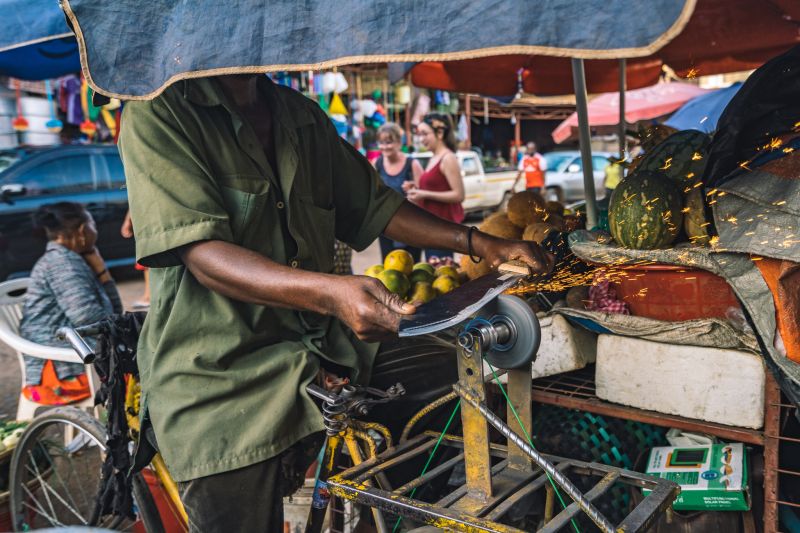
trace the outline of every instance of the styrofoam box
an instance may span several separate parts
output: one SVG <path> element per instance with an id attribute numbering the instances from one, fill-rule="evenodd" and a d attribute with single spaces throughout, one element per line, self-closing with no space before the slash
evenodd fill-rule
<path id="1" fill-rule="evenodd" d="M 552 315 L 539 318 L 541 330 L 541 343 L 532 367 L 532 376 L 535 378 L 558 374 L 584 368 L 587 364 L 595 361 L 597 336 L 593 333 L 578 327 L 573 327 L 562 315 Z M 492 375 L 489 367 L 484 362 L 484 375 Z M 506 383 L 506 376 L 502 375 L 500 380 Z"/>
<path id="2" fill-rule="evenodd" d="M 611 335 L 600 335 L 597 343 L 596 392 L 598 397 L 608 401 L 659 412 L 728 425 L 757 429 L 763 426 L 765 368 L 761 357 L 755 354 L 733 350 L 659 343 L 636 338 Z"/>

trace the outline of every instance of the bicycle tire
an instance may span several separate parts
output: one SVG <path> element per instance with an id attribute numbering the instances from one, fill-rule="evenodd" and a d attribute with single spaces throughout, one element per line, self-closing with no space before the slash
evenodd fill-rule
<path id="1" fill-rule="evenodd" d="M 96 505 L 94 501 L 100 481 L 100 469 L 105 452 L 106 432 L 102 425 L 88 413 L 73 407 L 56 407 L 34 418 L 23 433 L 11 458 L 9 478 L 9 508 L 14 531 L 25 531 L 40 527 L 75 525 L 117 529 L 126 524 L 130 527 L 134 522 L 121 517 L 109 517 L 104 521 L 91 519 Z M 163 533 L 164 529 L 156 506 L 146 483 L 139 472 L 134 478 L 133 493 L 139 517 L 148 533 Z M 69 476 L 62 477 L 58 469 L 68 462 L 70 469 Z M 66 494 L 61 495 L 50 484 L 51 480 L 60 483 Z M 67 428 L 71 428 L 77 433 L 67 442 Z M 85 472 L 83 476 L 75 474 L 77 464 Z M 76 501 L 78 490 L 84 503 L 80 504 Z M 40 491 L 42 501 L 37 500 L 36 491 Z"/>

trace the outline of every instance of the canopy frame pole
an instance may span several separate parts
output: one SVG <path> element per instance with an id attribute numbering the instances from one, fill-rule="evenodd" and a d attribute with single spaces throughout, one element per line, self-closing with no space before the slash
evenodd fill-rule
<path id="1" fill-rule="evenodd" d="M 626 121 L 625 114 L 626 92 L 626 59 L 623 58 L 618 60 L 619 76 L 619 120 L 618 129 L 619 151 L 619 158 L 621 162 L 625 159 L 626 149 Z"/>
<path id="2" fill-rule="evenodd" d="M 576 100 L 576 109 L 578 117 L 578 124 L 579 142 L 583 172 L 587 219 L 587 228 L 591 229 L 597 226 L 598 216 L 597 203 L 592 162 L 592 153 L 587 104 L 588 100 L 583 59 L 572 58 L 572 67 L 573 81 Z"/>
<path id="3" fill-rule="evenodd" d="M 465 142 L 466 144 L 466 149 L 471 149 L 472 144 L 471 133 L 471 96 L 468 92 L 465 97 L 465 108 L 467 127 L 466 135 L 467 135 Z"/>

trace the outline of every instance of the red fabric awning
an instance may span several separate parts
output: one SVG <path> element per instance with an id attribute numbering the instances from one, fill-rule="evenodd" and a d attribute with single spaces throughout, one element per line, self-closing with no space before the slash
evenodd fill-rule
<path id="1" fill-rule="evenodd" d="M 630 123 L 660 117 L 676 110 L 689 100 L 708 91 L 690 83 L 673 82 L 657 84 L 653 86 L 627 91 L 625 95 L 625 114 L 626 122 Z M 608 92 L 600 95 L 591 100 L 588 105 L 588 118 L 590 126 L 613 126 L 619 122 L 619 92 Z M 577 136 L 578 120 L 577 113 L 573 113 L 570 117 L 565 120 L 553 131 L 552 136 L 556 143 L 560 143 Z"/>
<path id="2" fill-rule="evenodd" d="M 634 89 L 654 85 L 659 79 L 664 64 L 672 68 L 681 76 L 690 77 L 753 69 L 800 42 L 800 3 L 796 0 L 698 0 L 696 9 L 681 34 L 652 56 L 627 60 L 627 88 Z M 512 96 L 518 92 L 518 72 L 522 70 L 522 87 L 525 92 L 543 96 L 574 93 L 570 59 L 559 57 L 509 55 L 489 58 L 446 62 L 429 62 L 416 64 L 409 72 L 413 84 L 420 87 L 482 94 L 492 96 Z M 591 93 L 614 92 L 618 87 L 618 63 L 614 60 L 585 60 L 587 90 Z"/>

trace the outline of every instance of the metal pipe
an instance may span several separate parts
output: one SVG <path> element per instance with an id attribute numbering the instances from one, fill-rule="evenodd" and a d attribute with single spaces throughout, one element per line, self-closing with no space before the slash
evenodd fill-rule
<path id="1" fill-rule="evenodd" d="M 76 330 L 68 327 L 62 327 L 57 330 L 56 336 L 58 340 L 67 341 L 76 353 L 85 364 L 89 364 L 93 363 L 96 357 L 94 350 L 90 347 Z"/>
<path id="2" fill-rule="evenodd" d="M 572 70 L 578 120 L 579 141 L 584 179 L 584 188 L 586 204 L 587 224 L 588 230 L 596 227 L 598 219 L 596 195 L 592 163 L 592 154 L 587 104 L 588 100 L 583 59 L 572 58 Z"/>
<path id="3" fill-rule="evenodd" d="M 423 417 L 439 407 L 458 397 L 454 392 L 451 392 L 446 395 L 425 406 L 412 417 L 407 423 L 402 432 L 399 442 L 404 442 L 408 439 L 412 429 Z"/>
<path id="4" fill-rule="evenodd" d="M 626 92 L 626 59 L 623 58 L 618 60 L 619 72 L 619 118 L 618 129 L 619 151 L 619 157 L 620 161 L 625 160 L 626 144 L 626 121 L 625 114 Z"/>
<path id="5" fill-rule="evenodd" d="M 473 392 L 457 383 L 453 387 L 457 394 L 464 400 L 480 412 L 487 421 L 504 436 L 531 457 L 550 477 L 556 483 L 567 493 L 601 530 L 607 533 L 615 533 L 616 529 L 607 518 L 598 511 L 594 506 L 567 477 L 563 474 L 550 462 L 546 459 L 524 439 L 515 433 L 501 419 L 485 406 Z"/>

